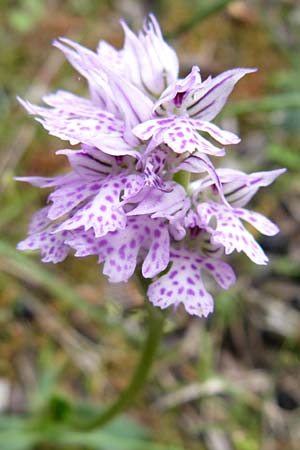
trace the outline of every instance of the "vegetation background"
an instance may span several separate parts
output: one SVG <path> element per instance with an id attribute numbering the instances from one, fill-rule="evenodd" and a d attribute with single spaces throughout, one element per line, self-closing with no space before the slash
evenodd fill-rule
<path id="1" fill-rule="evenodd" d="M 0 450 L 300 450 L 300 288 L 300 180 L 299 176 L 300 160 L 300 3 L 296 0 L 255 0 L 241 1 L 219 0 L 96 0 L 0 0 L 0 136 L 1 204 L 0 227 Z M 161 349 L 145 389 L 127 415 L 100 430 L 87 433 L 62 427 L 74 407 L 86 418 L 113 399 L 125 387 L 135 363 L 144 334 L 144 316 L 141 297 L 134 284 L 109 286 L 94 258 L 79 260 L 71 258 L 56 266 L 40 264 L 38 255 L 21 254 L 15 250 L 16 243 L 25 236 L 30 216 L 45 202 L 45 192 L 14 181 L 14 175 L 52 175 L 66 169 L 66 162 L 54 152 L 64 144 L 48 134 L 24 112 L 15 99 L 17 94 L 38 103 L 42 95 L 60 88 L 83 94 L 87 91 L 84 82 L 68 65 L 59 51 L 51 47 L 51 41 L 58 36 L 68 36 L 93 49 L 99 39 L 105 39 L 117 46 L 122 45 L 122 33 L 118 21 L 121 16 L 137 31 L 148 11 L 156 13 L 167 38 L 179 53 L 182 75 L 186 74 L 193 64 L 199 64 L 204 76 L 213 75 L 233 67 L 258 67 L 259 71 L 240 82 L 218 122 L 241 134 L 242 143 L 228 151 L 227 164 L 248 171 L 287 167 L 289 171 L 270 188 L 261 190 L 252 205 L 280 224 L 282 231 L 276 238 L 259 238 L 271 259 L 268 267 L 257 267 L 241 255 L 230 258 L 238 273 L 238 283 L 228 292 L 216 293 L 216 313 L 206 320 L 188 317 L 181 308 L 176 312 L 170 312 Z"/>

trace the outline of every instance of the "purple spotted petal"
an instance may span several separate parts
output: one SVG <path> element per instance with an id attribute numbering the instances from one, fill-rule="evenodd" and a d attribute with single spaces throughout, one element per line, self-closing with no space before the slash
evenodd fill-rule
<path id="1" fill-rule="evenodd" d="M 119 229 L 108 233 L 102 238 L 95 238 L 91 231 L 78 233 L 71 235 L 67 241 L 68 245 L 76 250 L 75 255 L 80 257 L 94 254 L 99 256 L 99 263 L 104 262 L 103 273 L 109 277 L 109 281 L 114 283 L 125 282 L 133 275 L 137 263 L 143 261 L 142 268 L 143 277 L 150 278 L 158 274 L 166 268 L 169 262 L 169 236 L 166 225 L 161 220 L 153 220 L 146 216 L 140 216 L 136 218 L 129 218 L 125 229 Z"/>
<path id="2" fill-rule="evenodd" d="M 28 230 L 28 234 L 31 235 L 39 232 L 46 228 L 50 223 L 51 221 L 48 216 L 48 214 L 50 206 L 46 206 L 38 211 L 38 212 L 34 214 L 30 223 Z"/>
<path id="3" fill-rule="evenodd" d="M 37 119 L 50 134 L 64 140 L 68 140 L 72 145 L 80 143 L 96 147 L 105 152 L 111 155 L 131 155 L 135 157 L 139 157 L 139 153 L 126 143 L 123 137 L 123 125 L 119 120 L 114 118 L 111 114 L 97 108 L 91 104 L 87 111 L 74 108 L 74 112 L 69 108 L 63 109 L 59 107 L 49 108 L 40 107 L 32 104 L 29 102 L 18 99 L 30 114 L 40 116 Z"/>
<path id="4" fill-rule="evenodd" d="M 48 262 L 57 263 L 63 261 L 67 256 L 69 252 L 69 246 L 64 243 L 68 233 L 67 231 L 63 231 L 58 233 L 57 234 L 55 225 L 52 225 L 42 231 L 32 234 L 24 240 L 18 243 L 17 248 L 19 250 L 25 251 L 26 250 L 40 250 L 42 262 Z"/>
<path id="5" fill-rule="evenodd" d="M 122 208 L 120 208 L 120 198 L 128 179 L 121 174 L 105 180 L 103 184 L 97 183 L 86 186 L 88 193 L 95 187 L 96 194 L 81 207 L 70 217 L 59 226 L 58 230 L 73 230 L 82 228 L 86 231 L 93 228 L 96 237 L 100 237 L 111 231 L 121 228 L 125 228 L 126 224 L 126 216 Z"/>
<path id="6" fill-rule="evenodd" d="M 210 143 L 207 139 L 203 138 L 193 127 L 192 123 L 188 120 L 184 119 L 176 119 L 174 123 L 161 133 L 154 137 L 158 142 L 156 143 L 164 143 L 168 145 L 173 151 L 180 154 L 186 152 L 192 153 L 197 150 L 202 152 L 216 156 L 222 156 L 225 154 L 225 150 L 223 148 L 219 148 Z"/>
<path id="7" fill-rule="evenodd" d="M 194 126 L 195 129 L 203 131 L 208 133 L 210 136 L 223 145 L 228 145 L 235 144 L 239 143 L 241 139 L 238 136 L 231 132 L 224 130 L 220 128 L 216 125 L 210 122 L 193 119 L 189 122 Z"/>
<path id="8" fill-rule="evenodd" d="M 169 184 L 163 180 L 163 171 L 168 158 L 168 153 L 164 149 L 158 148 L 145 157 L 144 163 L 140 162 L 141 168 L 142 166 L 145 178 L 145 185 L 161 190 L 168 192 L 173 189 L 167 185 Z"/>
<path id="9" fill-rule="evenodd" d="M 239 218 L 243 218 L 238 214 L 239 210 L 230 209 L 226 206 L 212 202 L 208 203 L 203 203 L 198 206 L 197 210 L 202 226 L 206 228 L 211 235 L 213 244 L 220 244 L 224 246 L 225 252 L 226 254 L 230 254 L 235 250 L 239 252 L 244 252 L 251 260 L 257 264 L 267 264 L 268 259 L 261 247 L 243 225 Z M 212 227 L 212 223 L 211 221 L 214 216 L 217 221 L 216 227 Z"/>
<path id="10" fill-rule="evenodd" d="M 107 238 L 96 238 L 93 229 L 86 230 L 85 232 L 83 228 L 77 230 L 74 232 L 69 232 L 65 241 L 65 244 L 71 247 L 75 252 L 75 257 L 84 257 L 94 255 L 99 255 L 100 250 L 102 247 L 107 245 Z"/>
<path id="11" fill-rule="evenodd" d="M 54 191 L 49 195 L 48 200 L 52 202 L 52 204 L 49 209 L 48 216 L 52 221 L 66 214 L 99 191 L 100 187 L 102 186 L 101 181 L 93 180 L 88 181 L 78 177 L 78 178 L 71 183 L 67 183 L 61 186 Z"/>
<path id="12" fill-rule="evenodd" d="M 18 97 L 18 101 L 28 112 L 30 114 L 42 117 L 46 121 L 58 121 L 57 126 L 58 130 L 64 130 L 60 123 L 66 124 L 70 124 L 68 131 L 74 124 L 74 128 L 81 126 L 81 119 L 83 123 L 88 120 L 94 120 L 98 131 L 106 132 L 113 131 L 123 131 L 123 126 L 121 121 L 115 118 L 113 114 L 101 109 L 88 100 L 65 91 L 56 91 L 58 92 L 42 97 L 45 103 L 51 108 L 35 105 L 28 101 Z M 108 127 L 114 127 L 112 129 Z"/>
<path id="13" fill-rule="evenodd" d="M 128 204 L 133 204 L 138 202 L 145 197 L 149 189 L 145 185 L 145 181 L 144 176 L 137 174 L 133 175 L 133 174 L 123 178 L 124 189 L 118 206 L 122 206 Z"/>
<path id="14" fill-rule="evenodd" d="M 169 261 L 169 237 L 165 225 L 159 221 L 154 221 L 145 217 L 139 217 L 134 222 L 134 218 L 129 219 L 128 224 L 125 230 L 118 230 L 116 233 L 109 236 L 109 243 L 107 249 L 107 253 L 99 256 L 99 262 L 103 259 L 105 261 L 103 273 L 108 276 L 111 282 L 127 281 L 134 272 L 136 265 L 138 251 L 145 248 L 146 256 L 142 265 L 143 277 L 153 277 L 165 269 Z"/>
<path id="15" fill-rule="evenodd" d="M 113 123 L 121 130 L 122 129 L 122 125 L 120 121 L 116 120 L 114 115 L 105 110 L 100 109 L 98 105 L 93 104 L 90 100 L 76 95 L 67 91 L 59 90 L 54 93 L 46 95 L 43 98 L 44 103 L 53 108 L 48 108 L 40 107 L 27 103 L 27 107 L 34 109 L 31 113 L 40 115 L 43 117 L 54 118 L 62 116 L 65 119 L 69 118 L 70 119 L 77 117 L 87 117 L 96 119 L 100 119 L 99 123 L 104 129 L 106 124 L 108 126 Z M 26 101 L 24 106 L 26 107 Z"/>
<path id="16" fill-rule="evenodd" d="M 143 262 L 142 267 L 142 275 L 146 278 L 152 278 L 160 273 L 165 270 L 169 262 L 169 253 L 170 239 L 167 226 L 164 222 L 157 220 L 149 220 L 147 221 L 143 221 L 140 226 L 141 230 L 143 230 L 146 237 L 146 241 L 149 250 Z"/>
<path id="17" fill-rule="evenodd" d="M 225 153 L 224 149 L 215 146 L 197 132 L 197 127 L 194 127 L 194 122 L 188 119 L 174 116 L 162 119 L 153 119 L 136 126 L 133 130 L 133 133 L 142 140 L 147 140 L 151 138 L 154 140 L 156 146 L 164 143 L 170 147 L 175 152 L 181 154 L 185 152 L 193 153 L 194 151 L 198 150 L 204 153 L 211 154 L 217 156 L 223 156 Z"/>
<path id="18" fill-rule="evenodd" d="M 227 289 L 235 282 L 235 276 L 230 266 L 220 261 L 210 258 L 203 257 L 194 252 L 184 249 L 171 251 L 170 258 L 172 265 L 168 273 L 164 275 L 150 285 L 148 291 L 149 300 L 156 306 L 164 309 L 171 305 L 177 306 L 182 302 L 188 314 L 207 317 L 213 310 L 213 299 L 210 293 L 206 292 L 201 273 L 203 269 L 210 273 L 222 288 Z"/>
<path id="19" fill-rule="evenodd" d="M 240 208 L 235 208 L 234 211 L 235 215 L 248 222 L 254 227 L 261 233 L 265 235 L 270 236 L 276 235 L 279 231 L 279 229 L 276 224 L 275 224 L 263 215 L 259 213 Z"/>

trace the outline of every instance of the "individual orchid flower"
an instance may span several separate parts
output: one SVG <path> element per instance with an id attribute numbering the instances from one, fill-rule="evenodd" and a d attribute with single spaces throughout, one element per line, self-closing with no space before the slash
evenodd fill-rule
<path id="1" fill-rule="evenodd" d="M 218 148 L 197 132 L 199 131 L 206 132 L 218 142 L 224 145 L 236 144 L 240 142 L 239 137 L 232 133 L 221 129 L 210 122 L 220 112 L 238 80 L 247 74 L 255 71 L 257 69 L 235 69 L 225 72 L 214 78 L 209 78 L 202 82 L 199 68 L 195 66 L 185 79 L 176 81 L 163 92 L 153 108 L 154 118 L 136 126 L 133 131 L 140 139 L 146 141 L 150 140 L 150 149 L 163 143 L 169 146 L 176 153 L 188 152 L 192 154 L 196 150 L 216 156 L 223 156 L 226 151 L 222 148 Z"/>
<path id="2" fill-rule="evenodd" d="M 201 195 L 205 201 L 205 191 L 214 186 L 214 180 L 208 178 L 201 180 L 193 196 L 199 218 L 200 219 L 199 226 L 209 232 L 211 236 L 211 240 L 213 244 L 219 244 L 223 246 L 226 254 L 230 254 L 235 250 L 239 252 L 244 251 L 250 259 L 257 264 L 267 264 L 268 258 L 260 246 L 249 231 L 245 228 L 241 221 L 245 221 L 254 227 L 261 233 L 268 236 L 273 236 L 279 232 L 279 228 L 267 218 L 260 213 L 249 211 L 242 207 L 247 204 L 260 187 L 267 186 L 273 182 L 278 176 L 285 172 L 285 169 L 247 174 L 240 171 L 229 169 L 217 169 L 218 177 L 222 185 L 224 195 L 229 204 L 226 204 L 212 200 L 199 202 L 198 199 Z M 195 182 L 194 187 L 199 183 Z M 213 219 L 217 220 L 215 224 Z"/>

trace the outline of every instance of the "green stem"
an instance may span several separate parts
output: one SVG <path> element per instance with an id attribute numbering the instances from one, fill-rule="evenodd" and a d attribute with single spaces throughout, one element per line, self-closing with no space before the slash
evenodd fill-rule
<path id="1" fill-rule="evenodd" d="M 125 389 L 120 395 L 114 403 L 96 417 L 85 423 L 80 422 L 76 424 L 77 430 L 89 431 L 101 427 L 109 422 L 131 405 L 142 388 L 149 373 L 152 365 L 163 334 L 163 329 L 164 315 L 160 309 L 153 307 L 147 299 L 145 303 L 148 313 L 148 330 L 146 339 L 145 339 L 140 358 L 127 387 Z M 143 284 L 144 291 L 147 285 Z"/>

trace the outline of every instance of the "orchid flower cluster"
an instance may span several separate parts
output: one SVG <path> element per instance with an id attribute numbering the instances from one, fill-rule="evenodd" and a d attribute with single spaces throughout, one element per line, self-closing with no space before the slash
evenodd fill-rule
<path id="1" fill-rule="evenodd" d="M 18 250 L 40 250 L 42 261 L 56 263 L 64 260 L 71 250 L 78 258 L 96 254 L 99 263 L 104 263 L 103 272 L 112 283 L 127 282 L 139 266 L 144 279 L 149 279 L 148 298 L 153 305 L 163 308 L 182 303 L 189 314 L 207 317 L 213 310 L 213 298 L 206 288 L 203 276 L 205 272 L 211 275 L 222 289 L 227 289 L 236 281 L 233 269 L 219 258 L 234 251 L 243 252 L 256 264 L 266 264 L 269 259 L 243 223 L 249 223 L 261 233 L 271 236 L 279 231 L 277 226 L 261 214 L 244 208 L 259 188 L 271 184 L 285 169 L 248 174 L 230 168 L 216 168 L 209 157 L 222 157 L 226 154 L 223 146 L 240 143 L 239 136 L 220 128 L 211 122 L 221 110 L 238 80 L 256 69 L 237 68 L 203 80 L 196 65 L 185 78 L 179 78 L 179 63 L 175 52 L 163 39 L 160 28 L 154 16 L 150 15 L 142 30 L 136 36 L 122 20 L 125 37 L 124 47 L 119 50 L 100 40 L 96 53 L 64 37 L 55 41 L 54 46 L 61 50 L 72 65 L 87 81 L 90 95 L 88 99 L 60 90 L 43 98 L 48 107 L 41 107 L 19 99 L 27 111 L 35 116 L 49 133 L 78 147 L 59 150 L 57 154 L 67 156 L 71 169 L 69 173 L 51 178 L 34 176 L 17 178 L 40 188 L 54 188 L 48 198 L 48 204 L 33 217 L 27 238 L 18 244 Z"/>

